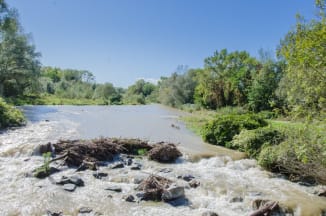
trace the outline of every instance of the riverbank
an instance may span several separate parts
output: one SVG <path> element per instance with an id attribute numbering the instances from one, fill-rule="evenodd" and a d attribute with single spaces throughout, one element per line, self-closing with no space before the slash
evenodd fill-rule
<path id="1" fill-rule="evenodd" d="M 46 94 L 42 95 L 27 95 L 15 97 L 12 97 L 6 98 L 6 101 L 17 106 L 30 105 L 107 105 L 109 104 L 105 101 L 101 99 L 95 99 L 79 98 L 81 99 L 73 98 L 66 98 L 58 97 L 54 95 Z"/>
<path id="2" fill-rule="evenodd" d="M 14 127 L 23 125 L 25 121 L 25 118 L 22 112 L 14 107 L 14 106 L 7 104 L 1 97 L 0 100 L 0 129 L 3 129 L 9 127 Z"/>
<path id="3" fill-rule="evenodd" d="M 326 184 L 326 136 L 324 132 L 326 128 L 325 121 L 316 121 L 307 123 L 298 121 L 290 121 L 275 119 L 266 119 L 266 115 L 262 115 L 258 114 L 258 116 L 264 117 L 267 124 L 262 127 L 252 128 L 243 128 L 233 134 L 226 144 L 214 141 L 212 144 L 222 145 L 225 147 L 238 150 L 246 153 L 249 158 L 256 159 L 261 166 L 270 171 L 283 174 L 290 180 L 296 182 L 302 182 L 305 184 Z M 239 121 L 238 117 L 233 118 L 236 120 L 230 120 L 235 116 L 240 116 L 244 114 L 242 110 L 234 109 L 223 109 L 217 112 L 211 111 L 194 111 L 189 115 L 182 118 L 188 128 L 204 138 L 207 138 L 207 130 L 212 130 L 213 136 L 223 137 L 225 132 L 220 128 L 227 127 L 229 132 L 235 129 L 232 121 Z M 226 116 L 226 121 L 222 116 Z M 215 129 L 219 127 L 218 131 Z"/>

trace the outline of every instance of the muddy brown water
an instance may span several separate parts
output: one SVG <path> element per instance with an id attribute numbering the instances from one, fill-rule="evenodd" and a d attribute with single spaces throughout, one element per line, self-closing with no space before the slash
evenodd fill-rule
<path id="1" fill-rule="evenodd" d="M 159 105 L 147 105 L 145 106 L 29 106 L 21 107 L 28 119 L 27 125 L 17 129 L 2 131 L 0 135 L 0 215 L 45 215 L 47 210 L 56 211 L 63 211 L 65 215 L 77 215 L 80 207 L 88 207 L 105 215 L 200 215 L 206 211 L 214 211 L 224 216 L 233 215 L 247 215 L 252 211 L 251 202 L 256 199 L 267 199 L 276 200 L 283 204 L 292 207 L 294 211 L 293 215 L 320 216 L 322 209 L 326 209 L 326 199 L 312 195 L 317 187 L 307 187 L 287 181 L 261 169 L 254 160 L 242 159 L 243 154 L 226 149 L 206 144 L 197 136 L 185 128 L 179 117 L 188 114 Z M 142 138 L 153 142 L 164 141 L 176 143 L 185 155 L 175 164 L 161 164 L 143 159 L 135 159 L 144 166 L 141 171 L 134 171 L 127 167 L 122 169 L 112 170 L 108 167 L 101 167 L 99 171 L 108 173 L 108 177 L 100 180 L 93 177 L 93 171 L 85 171 L 77 174 L 85 181 L 85 186 L 78 188 L 72 193 L 63 190 L 61 186 L 52 184 L 48 179 L 39 180 L 33 177 L 28 177 L 27 173 L 43 163 L 42 156 L 33 156 L 33 151 L 38 145 L 63 139 L 86 139 L 95 138 L 100 136 L 111 137 Z M 152 173 L 161 175 L 177 181 L 177 175 L 190 174 L 196 177 L 202 184 L 196 189 L 186 189 L 186 201 L 176 206 L 168 203 L 150 202 L 128 203 L 123 200 L 123 196 L 135 193 L 134 189 L 138 180 L 146 177 Z M 74 169 L 67 169 L 53 175 L 54 180 L 64 175 L 76 174 Z M 111 192 L 103 189 L 113 184 L 122 188 L 122 193 Z M 234 202 L 238 198 L 242 198 L 242 202 Z M 172 172 L 159 172 L 163 169 Z"/>

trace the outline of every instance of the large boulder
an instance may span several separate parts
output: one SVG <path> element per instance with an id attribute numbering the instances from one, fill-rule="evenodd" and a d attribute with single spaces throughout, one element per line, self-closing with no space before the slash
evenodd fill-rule
<path id="1" fill-rule="evenodd" d="M 163 163 L 170 163 L 175 161 L 178 157 L 182 156 L 182 153 L 178 150 L 174 144 L 157 144 L 148 152 L 148 156 L 150 160 L 154 160 Z"/>
<path id="2" fill-rule="evenodd" d="M 184 197 L 185 191 L 183 186 L 179 186 L 175 184 L 171 184 L 167 189 L 163 190 L 162 196 L 162 200 L 167 201 L 173 200 L 176 199 L 183 197 Z"/>

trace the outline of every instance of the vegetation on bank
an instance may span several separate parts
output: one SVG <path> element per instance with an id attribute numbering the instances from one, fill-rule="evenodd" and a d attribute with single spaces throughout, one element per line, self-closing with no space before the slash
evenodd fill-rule
<path id="1" fill-rule="evenodd" d="M 238 114 L 233 107 L 234 113 L 229 112 L 225 115 L 225 109 L 219 110 L 213 113 L 209 111 L 206 116 L 203 111 L 199 111 L 193 112 L 191 116 L 182 117 L 188 127 L 202 136 L 207 142 L 218 145 L 245 152 L 249 158 L 257 159 L 258 163 L 263 167 L 271 171 L 286 174 L 292 181 L 304 181 L 317 182 L 322 184 L 326 184 L 326 137 L 325 131 L 326 127 L 326 121 L 316 121 L 307 123 L 303 121 L 288 121 L 276 119 L 262 119 L 269 116 L 264 113 L 253 114 L 249 112 L 245 114 Z"/>
<path id="2" fill-rule="evenodd" d="M 24 124 L 25 120 L 24 116 L 21 111 L 17 109 L 13 106 L 9 105 L 1 98 L 0 99 L 0 129 L 8 127 L 20 126 L 20 125 Z"/>

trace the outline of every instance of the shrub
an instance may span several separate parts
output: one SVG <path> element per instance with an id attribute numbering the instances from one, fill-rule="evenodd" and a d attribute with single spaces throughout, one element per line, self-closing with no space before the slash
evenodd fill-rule
<path id="1" fill-rule="evenodd" d="M 3 128 L 15 126 L 19 126 L 23 124 L 25 120 L 25 119 L 21 111 L 12 106 L 7 104 L 1 97 L 0 99 L 0 128 Z"/>
<path id="2" fill-rule="evenodd" d="M 254 130 L 242 130 L 239 135 L 235 135 L 231 143 L 231 148 L 232 148 L 245 152 L 249 157 L 253 158 L 257 158 L 261 150 L 262 149 L 268 146 L 272 146 L 277 145 L 284 140 L 285 137 L 284 134 L 270 127 L 265 127 L 261 128 L 258 128 Z"/>
<path id="3" fill-rule="evenodd" d="M 258 163 L 262 166 L 272 171 L 275 171 L 283 173 L 287 175 L 292 175 L 302 177 L 311 177 L 321 184 L 326 184 L 326 137 L 323 131 L 319 131 L 317 127 L 309 125 L 302 128 L 289 127 L 284 130 L 286 134 L 285 140 L 278 145 L 263 147 L 258 157 Z"/>
<path id="4" fill-rule="evenodd" d="M 205 141 L 210 143 L 228 147 L 230 142 L 235 135 L 239 134 L 242 129 L 246 129 L 250 130 L 265 126 L 267 125 L 267 122 L 262 118 L 257 115 L 251 114 L 245 114 L 241 115 L 235 114 L 231 114 L 227 115 L 221 115 L 210 121 L 204 125 L 201 131 L 202 136 Z"/>

